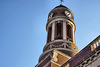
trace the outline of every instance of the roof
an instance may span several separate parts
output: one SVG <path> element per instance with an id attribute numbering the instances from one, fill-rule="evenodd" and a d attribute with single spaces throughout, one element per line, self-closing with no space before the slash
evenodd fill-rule
<path id="1" fill-rule="evenodd" d="M 67 7 L 61 4 L 58 6 L 54 8 L 64 7 L 62 8 L 67 8 Z"/>

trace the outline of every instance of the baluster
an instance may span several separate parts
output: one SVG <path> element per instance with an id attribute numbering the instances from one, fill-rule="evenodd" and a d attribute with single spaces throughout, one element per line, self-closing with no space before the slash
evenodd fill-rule
<path id="1" fill-rule="evenodd" d="M 93 51 L 95 48 L 95 43 L 93 43 Z"/>
<path id="2" fill-rule="evenodd" d="M 98 46 L 96 41 L 95 40 L 96 49 Z"/>
<path id="3" fill-rule="evenodd" d="M 98 43 L 100 47 L 100 39 L 98 42 Z"/>
<path id="4" fill-rule="evenodd" d="M 93 51 L 94 47 L 93 49 L 93 44 L 91 44 L 91 51 Z"/>

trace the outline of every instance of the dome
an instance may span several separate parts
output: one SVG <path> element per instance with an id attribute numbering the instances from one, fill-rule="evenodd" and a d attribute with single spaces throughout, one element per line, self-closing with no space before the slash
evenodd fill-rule
<path id="1" fill-rule="evenodd" d="M 52 19 L 52 18 L 61 17 L 66 17 L 66 18 L 74 20 L 74 16 L 71 10 L 65 6 L 61 4 L 60 5 L 55 7 L 55 8 L 51 10 L 48 16 L 48 21 Z"/>

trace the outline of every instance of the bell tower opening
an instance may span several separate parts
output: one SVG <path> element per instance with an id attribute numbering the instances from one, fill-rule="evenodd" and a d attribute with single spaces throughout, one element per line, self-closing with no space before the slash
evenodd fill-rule
<path id="1" fill-rule="evenodd" d="M 61 27 L 61 23 L 57 23 L 57 35 L 56 39 L 62 39 Z"/>
<path id="2" fill-rule="evenodd" d="M 72 29 L 71 25 L 67 24 L 66 26 L 67 30 L 66 28 L 67 32 L 66 30 L 67 34 L 67 39 L 68 41 L 72 41 Z"/>
<path id="3" fill-rule="evenodd" d="M 52 26 L 50 26 L 48 30 L 48 37 L 47 42 L 50 42 L 51 40 L 52 28 Z"/>

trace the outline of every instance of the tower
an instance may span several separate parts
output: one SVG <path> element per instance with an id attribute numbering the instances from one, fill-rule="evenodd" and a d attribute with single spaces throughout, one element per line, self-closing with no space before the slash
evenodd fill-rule
<path id="1" fill-rule="evenodd" d="M 75 44 L 75 35 L 76 25 L 74 21 L 74 16 L 71 10 L 68 8 L 62 5 L 60 5 L 56 7 L 52 10 L 50 12 L 48 16 L 47 25 L 46 24 L 47 36 L 47 42 L 43 49 L 43 52 L 40 57 L 39 60 L 38 65 L 37 63 L 36 67 L 59 67 L 69 60 L 70 59 L 75 55 L 78 53 L 78 49 L 76 45 Z"/>

